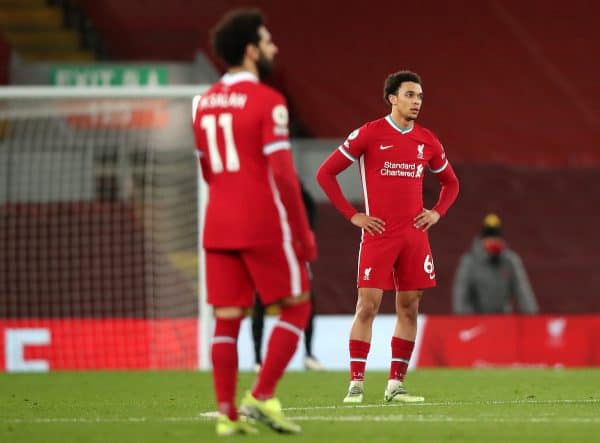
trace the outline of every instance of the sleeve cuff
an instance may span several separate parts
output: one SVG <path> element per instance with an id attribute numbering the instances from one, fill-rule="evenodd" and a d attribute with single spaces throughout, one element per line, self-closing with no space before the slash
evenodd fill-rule
<path id="1" fill-rule="evenodd" d="M 449 163 L 447 159 L 446 160 L 443 165 L 439 168 L 438 169 L 434 169 L 430 168 L 431 172 L 435 173 L 436 174 L 441 172 L 446 169 Z"/>
<path id="2" fill-rule="evenodd" d="M 268 144 L 263 147 L 263 154 L 265 155 L 269 155 L 275 152 L 282 150 L 287 150 L 291 148 L 290 142 L 286 140 L 282 140 L 282 141 L 273 142 Z"/>
<path id="3" fill-rule="evenodd" d="M 351 161 L 354 162 L 358 159 L 356 158 L 349 153 L 343 146 L 339 146 L 338 149 L 343 155 Z"/>

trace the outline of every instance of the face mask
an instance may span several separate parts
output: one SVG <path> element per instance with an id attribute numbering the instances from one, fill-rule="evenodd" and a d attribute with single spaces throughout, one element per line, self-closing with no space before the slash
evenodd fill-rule
<path id="1" fill-rule="evenodd" d="M 504 240 L 497 238 L 487 238 L 483 240 L 483 247 L 489 255 L 496 256 L 500 254 L 504 250 L 506 245 Z"/>

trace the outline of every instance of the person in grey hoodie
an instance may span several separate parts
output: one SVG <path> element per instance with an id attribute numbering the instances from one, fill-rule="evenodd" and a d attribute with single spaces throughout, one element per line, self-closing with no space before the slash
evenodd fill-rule
<path id="1" fill-rule="evenodd" d="M 480 234 L 474 241 L 471 249 L 461 257 L 455 276 L 453 288 L 453 313 L 458 314 L 504 314 L 513 312 L 514 305 L 520 313 L 531 314 L 538 313 L 539 308 L 521 259 L 517 253 L 509 249 L 503 237 L 501 219 L 495 214 L 488 214 L 484 219 L 482 230 Z"/>

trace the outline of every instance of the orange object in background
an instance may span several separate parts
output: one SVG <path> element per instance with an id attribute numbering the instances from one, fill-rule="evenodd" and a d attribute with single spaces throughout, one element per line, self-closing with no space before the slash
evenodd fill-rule
<path id="1" fill-rule="evenodd" d="M 169 122 L 169 113 L 167 107 L 168 102 L 164 100 L 146 100 L 140 101 L 107 99 L 103 100 L 64 102 L 59 105 L 61 110 L 68 111 L 66 120 L 70 126 L 82 129 L 93 129 L 97 130 L 108 129 L 158 129 L 165 128 Z"/>

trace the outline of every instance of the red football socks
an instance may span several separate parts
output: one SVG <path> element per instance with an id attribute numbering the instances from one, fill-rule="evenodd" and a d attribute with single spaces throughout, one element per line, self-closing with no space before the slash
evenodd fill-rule
<path id="1" fill-rule="evenodd" d="M 367 358 L 370 348 L 370 343 L 358 340 L 349 339 L 350 365 L 350 380 L 360 381 L 364 380 L 364 376 Z"/>
<path id="2" fill-rule="evenodd" d="M 211 354 L 212 358 L 213 372 L 213 379 L 218 409 L 221 414 L 226 415 L 232 420 L 237 420 L 238 414 L 235 404 L 235 396 L 237 384 L 238 359 L 237 348 L 237 339 L 242 318 L 228 319 L 216 318 Z"/>
<path id="3" fill-rule="evenodd" d="M 281 314 L 279 320 L 274 327 L 268 342 L 267 350 L 263 366 L 258 376 L 258 379 L 252 391 L 252 395 L 259 400 L 265 400 L 273 397 L 276 385 L 282 376 L 289 362 L 295 353 L 299 339 L 302 334 L 310 315 L 311 305 L 310 301 L 303 303 L 282 307 Z"/>
<path id="4" fill-rule="evenodd" d="M 405 377 L 415 342 L 406 340 L 396 337 L 392 337 L 391 342 L 392 359 L 390 367 L 390 372 L 389 379 L 398 380 L 403 381 Z"/>

